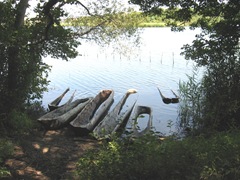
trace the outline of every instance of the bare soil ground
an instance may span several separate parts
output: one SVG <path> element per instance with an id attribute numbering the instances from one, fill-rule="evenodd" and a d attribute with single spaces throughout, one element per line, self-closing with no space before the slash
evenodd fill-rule
<path id="1" fill-rule="evenodd" d="M 82 156 L 85 151 L 92 148 L 97 147 L 98 141 L 92 139 L 88 137 L 76 137 L 67 129 L 61 129 L 63 130 L 48 131 L 44 134 L 43 132 L 35 131 L 28 135 L 19 138 L 18 142 L 14 149 L 14 156 L 10 159 L 5 160 L 5 164 L 11 173 L 11 177 L 5 179 L 35 179 L 44 180 L 57 179 L 55 180 L 64 179 L 79 179 L 74 173 L 78 159 Z"/>

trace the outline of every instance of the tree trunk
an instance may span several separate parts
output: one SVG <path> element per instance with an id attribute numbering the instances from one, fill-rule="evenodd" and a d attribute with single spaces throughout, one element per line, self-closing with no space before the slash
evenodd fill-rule
<path id="1" fill-rule="evenodd" d="M 20 43 L 22 43 L 18 41 L 18 32 L 16 36 L 17 37 L 12 37 L 16 39 L 15 44 L 10 47 L 9 46 L 8 53 L 8 98 L 8 102 L 6 102 L 7 110 L 9 111 L 14 108 L 18 106 L 20 102 L 19 103 L 19 98 L 18 89 L 21 88 L 21 84 L 19 76 L 20 76 L 19 72 L 19 68 L 21 68 L 20 47 Z M 13 26 L 17 33 L 18 31 L 24 24 L 24 19 L 28 5 L 28 0 L 21 0 L 16 6 L 16 15 L 15 22 Z"/>
<path id="2" fill-rule="evenodd" d="M 17 9 L 15 23 L 15 28 L 18 29 L 22 26 L 24 25 L 24 19 L 26 12 L 26 10 L 28 6 L 28 1 L 30 0 L 21 0 L 17 5 Z"/>

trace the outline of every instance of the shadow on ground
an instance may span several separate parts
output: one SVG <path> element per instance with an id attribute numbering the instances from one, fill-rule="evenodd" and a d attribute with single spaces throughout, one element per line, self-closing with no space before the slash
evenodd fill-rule
<path id="1" fill-rule="evenodd" d="M 73 175 L 73 171 L 75 170 L 77 161 L 85 151 L 98 145 L 98 142 L 87 137 L 74 137 L 74 134 L 70 132 L 68 128 L 60 130 L 52 131 L 48 131 L 43 136 L 43 132 L 34 132 L 30 134 L 23 137 L 20 137 L 14 151 L 14 157 L 5 161 L 5 164 L 11 173 L 11 177 L 5 179 L 39 179 L 43 180 L 54 179 L 79 179 Z"/>

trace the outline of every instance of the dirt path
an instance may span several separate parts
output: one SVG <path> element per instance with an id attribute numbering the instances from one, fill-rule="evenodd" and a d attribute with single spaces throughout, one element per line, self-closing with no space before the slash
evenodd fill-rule
<path id="1" fill-rule="evenodd" d="M 81 156 L 85 151 L 98 145 L 97 141 L 86 138 L 77 138 L 66 129 L 62 129 L 64 130 L 48 131 L 44 136 L 42 132 L 35 132 L 20 138 L 18 145 L 15 146 L 14 157 L 10 159 L 6 160 L 5 165 L 10 169 L 12 176 L 6 179 L 37 179 L 41 180 L 56 179 L 77 179 L 77 177 L 72 177 L 73 173 L 72 173 L 76 166 L 76 163 Z"/>

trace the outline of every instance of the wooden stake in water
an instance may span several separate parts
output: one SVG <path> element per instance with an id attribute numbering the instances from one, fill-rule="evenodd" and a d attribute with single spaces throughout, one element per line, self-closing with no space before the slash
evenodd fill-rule
<path id="1" fill-rule="evenodd" d="M 151 52 L 149 52 L 149 59 L 151 63 Z"/>
<path id="2" fill-rule="evenodd" d="M 174 67 L 174 52 L 172 52 L 172 55 L 173 65 Z"/>
<path id="3" fill-rule="evenodd" d="M 161 58 L 161 63 L 162 65 L 163 53 L 162 51 Z"/>

